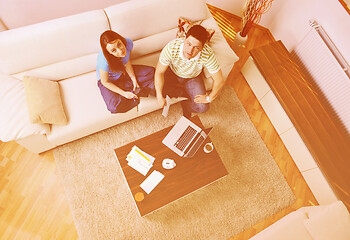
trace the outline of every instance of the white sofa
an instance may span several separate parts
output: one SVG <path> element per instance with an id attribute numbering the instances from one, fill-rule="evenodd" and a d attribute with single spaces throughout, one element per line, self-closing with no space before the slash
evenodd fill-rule
<path id="1" fill-rule="evenodd" d="M 109 28 L 134 41 L 134 47 L 131 58 L 132 64 L 142 64 L 156 66 L 160 51 L 169 41 L 176 37 L 178 18 L 183 17 L 193 21 L 203 20 L 202 25 L 216 31 L 209 44 L 213 49 L 217 57 L 225 78 L 227 77 L 238 58 L 226 42 L 216 22 L 210 13 L 204 0 L 134 0 L 125 2 L 103 9 L 90 11 L 70 16 L 0 32 L 0 140 L 4 142 L 15 140 L 24 147 L 36 153 L 40 153 L 53 148 L 134 118 L 159 109 L 154 97 L 142 98 L 139 107 L 122 114 L 111 114 L 106 108 L 97 86 L 97 81 L 95 69 L 97 54 L 99 50 L 99 35 Z M 64 109 L 69 120 L 67 125 L 32 124 L 29 120 L 22 80 L 25 75 L 43 78 L 59 82 Z M 211 77 L 205 80 L 207 88 L 211 88 Z"/>
<path id="2" fill-rule="evenodd" d="M 350 240 L 350 216 L 348 211 L 344 204 L 340 201 L 335 202 L 327 205 L 304 207 L 297 210 L 287 215 L 275 223 L 265 229 L 250 239 L 253 240 L 336 240 Z"/>

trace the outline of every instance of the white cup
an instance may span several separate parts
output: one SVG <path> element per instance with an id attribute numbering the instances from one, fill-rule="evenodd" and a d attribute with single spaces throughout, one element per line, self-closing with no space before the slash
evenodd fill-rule
<path id="1" fill-rule="evenodd" d="M 176 162 L 175 164 L 174 160 L 170 159 L 164 159 L 162 163 L 163 168 L 167 169 L 171 169 L 175 167 L 176 166 Z"/>
<path id="2" fill-rule="evenodd" d="M 212 142 L 208 143 L 206 143 L 203 148 L 203 149 L 205 153 L 209 153 L 213 151 L 214 147 Z"/>

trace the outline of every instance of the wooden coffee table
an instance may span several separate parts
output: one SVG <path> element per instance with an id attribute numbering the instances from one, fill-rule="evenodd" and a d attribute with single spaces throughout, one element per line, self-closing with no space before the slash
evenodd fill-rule
<path id="1" fill-rule="evenodd" d="M 143 216 L 156 210 L 201 188 L 227 175 L 228 173 L 219 156 L 215 149 L 210 153 L 206 153 L 202 150 L 205 143 L 212 141 L 208 137 L 193 158 L 183 158 L 179 156 L 161 142 L 173 126 L 167 128 L 137 140 L 124 146 L 118 148 L 114 150 L 119 164 L 125 177 L 127 183 L 132 195 L 132 198 L 141 216 Z M 134 145 L 156 158 L 152 167 L 145 176 L 140 173 L 129 166 L 126 159 L 127 155 Z M 161 172 L 165 177 L 148 195 L 139 185 L 155 170 Z M 176 167 L 169 170 L 162 168 L 162 162 L 164 158 L 168 158 L 173 159 L 176 163 Z M 139 202 L 135 200 L 135 194 L 141 191 L 144 195 L 144 199 Z M 204 128 L 198 116 L 194 116 L 191 120 L 200 127 Z"/>

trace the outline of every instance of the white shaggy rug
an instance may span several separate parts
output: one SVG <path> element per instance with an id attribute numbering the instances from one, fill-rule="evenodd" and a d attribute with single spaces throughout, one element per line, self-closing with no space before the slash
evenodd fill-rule
<path id="1" fill-rule="evenodd" d="M 80 239 L 180 239 L 226 239 L 263 220 L 293 203 L 295 198 L 277 165 L 264 144 L 234 92 L 230 87 L 226 87 L 217 99 L 211 103 L 209 112 L 198 115 L 205 127 L 214 126 L 210 136 L 229 174 L 225 177 L 216 182 L 143 217 L 139 216 L 120 168 L 116 161 L 113 149 L 164 128 L 173 124 L 180 118 L 182 112 L 179 103 L 171 106 L 169 115 L 165 120 L 161 115 L 161 111 L 157 111 L 54 149 L 54 155 L 65 189 Z"/>

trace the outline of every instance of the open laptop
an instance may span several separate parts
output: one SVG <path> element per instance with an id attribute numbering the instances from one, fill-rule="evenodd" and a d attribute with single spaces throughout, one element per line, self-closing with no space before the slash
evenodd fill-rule
<path id="1" fill-rule="evenodd" d="M 168 147 L 180 156 L 183 157 L 192 157 L 197 151 L 202 144 L 208 136 L 212 128 L 207 129 L 203 130 L 185 117 L 182 116 L 179 120 L 174 126 L 163 140 L 162 143 Z"/>

